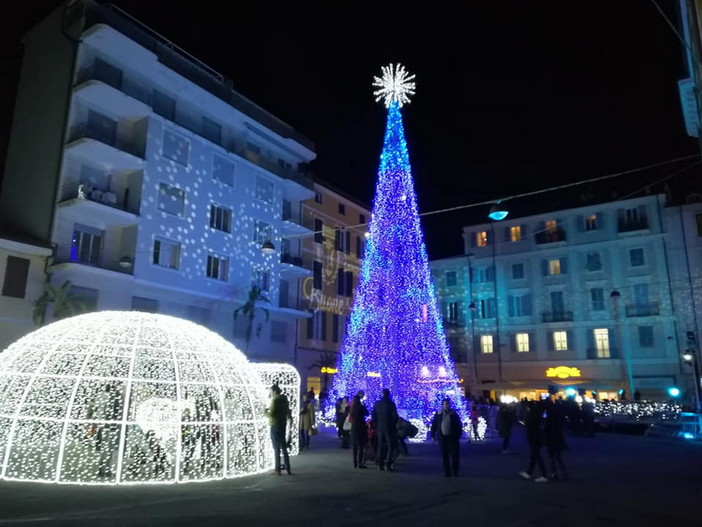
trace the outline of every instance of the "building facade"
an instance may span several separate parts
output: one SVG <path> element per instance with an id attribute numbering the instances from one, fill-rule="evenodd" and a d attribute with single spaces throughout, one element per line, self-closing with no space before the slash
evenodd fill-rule
<path id="1" fill-rule="evenodd" d="M 475 396 L 497 397 L 503 393 L 520 397 L 537 397 L 551 386 L 597 392 L 600 397 L 615 398 L 622 394 L 629 398 L 637 392 L 644 398 L 667 399 L 667 389 L 685 382 L 680 357 L 679 303 L 689 304 L 672 286 L 669 247 L 664 196 L 654 195 L 464 227 L 465 255 L 431 262 L 447 333 L 460 372 L 469 380 L 468 390 Z"/>
<path id="2" fill-rule="evenodd" d="M 263 253 L 260 248 L 265 241 L 279 246 L 287 236 L 312 233 L 302 222 L 302 202 L 316 196 L 308 166 L 315 156 L 312 142 L 235 91 L 226 78 L 115 7 L 85 0 L 66 2 L 27 34 L 0 204 L 3 221 L 54 247 L 48 270 L 53 284 L 69 281 L 91 309 L 137 310 L 176 315 L 201 323 L 237 344 L 253 360 L 293 360 L 297 321 L 308 316 L 296 300 L 306 273 L 296 262 L 300 249 Z M 248 302 L 254 283 L 268 301 L 253 299 L 253 317 L 233 312 Z"/>
<path id="3" fill-rule="evenodd" d="M 299 242 L 306 267 L 310 270 L 310 274 L 303 279 L 301 293 L 301 308 L 310 314 L 309 318 L 299 323 L 296 366 L 301 373 L 303 387 L 314 388 L 317 394 L 329 388 L 331 376 L 335 374 L 336 359 L 346 331 L 346 325 L 353 303 L 353 296 L 358 280 L 365 244 L 365 235 L 370 217 L 368 207 L 323 181 L 317 181 L 314 186 L 315 193 L 314 198 L 303 203 L 303 223 L 313 231 L 313 236 L 300 237 Z"/>

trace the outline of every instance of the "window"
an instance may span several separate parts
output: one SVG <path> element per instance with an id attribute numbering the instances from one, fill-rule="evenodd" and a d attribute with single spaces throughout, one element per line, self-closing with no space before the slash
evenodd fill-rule
<path id="1" fill-rule="evenodd" d="M 476 283 L 480 283 L 493 282 L 495 279 L 495 267 L 491 266 L 490 267 L 478 269 L 475 269 L 474 280 Z"/>
<path id="2" fill-rule="evenodd" d="M 495 298 L 489 298 L 485 299 L 479 299 L 479 318 L 484 319 L 495 318 L 496 310 L 496 305 Z"/>
<path id="3" fill-rule="evenodd" d="M 275 321 L 271 321 L 271 342 L 280 343 L 285 343 L 287 339 L 288 326 L 287 322 L 274 320 Z"/>
<path id="4" fill-rule="evenodd" d="M 270 287 L 270 273 L 266 270 L 262 269 L 254 270 L 254 282 L 256 286 L 258 286 L 261 291 L 269 291 Z"/>
<path id="5" fill-rule="evenodd" d="M 158 300 L 143 297 L 133 296 L 131 306 L 132 311 L 138 311 L 150 313 L 158 313 L 159 308 L 159 304 Z"/>
<path id="6" fill-rule="evenodd" d="M 553 341 L 553 346 L 554 350 L 559 351 L 564 351 L 568 350 L 568 339 L 566 331 L 556 331 L 552 333 Z"/>
<path id="7" fill-rule="evenodd" d="M 480 339 L 481 349 L 481 353 L 490 354 L 494 352 L 493 343 L 493 335 L 481 335 Z"/>
<path id="8" fill-rule="evenodd" d="M 99 295 L 99 291 L 96 289 L 72 285 L 70 286 L 69 292 L 69 296 L 74 297 L 84 305 L 86 309 L 86 312 L 92 312 L 97 311 Z"/>
<path id="9" fill-rule="evenodd" d="M 590 291 L 592 311 L 604 311 L 605 309 L 604 292 L 603 288 L 591 288 Z"/>
<path id="10" fill-rule="evenodd" d="M 334 343 L 338 343 L 339 341 L 339 320 L 340 316 L 337 314 L 333 314 L 332 317 L 332 342 Z"/>
<path id="11" fill-rule="evenodd" d="M 29 259 L 12 256 L 8 256 L 6 260 L 6 267 L 3 285 L 2 294 L 4 296 L 16 298 L 25 298 L 27 280 L 30 261 Z"/>
<path id="12" fill-rule="evenodd" d="M 512 278 L 516 280 L 517 279 L 522 279 L 525 277 L 524 270 L 524 264 L 522 263 L 512 264 Z"/>
<path id="13" fill-rule="evenodd" d="M 367 223 L 366 215 L 364 214 L 359 214 L 359 224 L 364 225 Z"/>
<path id="14" fill-rule="evenodd" d="M 557 220 L 549 220 L 544 222 L 545 229 L 545 233 L 553 235 L 557 233 L 558 228 L 558 224 Z"/>
<path id="15" fill-rule="evenodd" d="M 152 264 L 171 269 L 179 269 L 179 264 L 181 249 L 181 247 L 179 243 L 161 238 L 157 238 L 154 240 Z"/>
<path id="16" fill-rule="evenodd" d="M 487 246 L 489 242 L 488 233 L 487 231 L 481 231 L 476 233 L 476 245 L 480 247 L 484 247 Z"/>
<path id="17" fill-rule="evenodd" d="M 234 185 L 235 164 L 222 156 L 215 154 L 213 164 L 213 179 L 221 183 L 231 187 Z"/>
<path id="18" fill-rule="evenodd" d="M 584 227 L 585 231 L 593 231 L 598 229 L 597 215 L 596 214 L 593 214 L 585 216 L 584 221 Z"/>
<path id="19" fill-rule="evenodd" d="M 650 303 L 650 289 L 649 284 L 645 283 L 640 283 L 638 284 L 634 284 L 633 288 L 633 292 L 634 304 L 637 306 L 647 307 Z"/>
<path id="20" fill-rule="evenodd" d="M 100 264 L 101 249 L 104 235 L 103 231 L 82 225 L 75 224 L 72 240 L 70 259 L 72 261 L 95 266 Z"/>
<path id="21" fill-rule="evenodd" d="M 253 239 L 257 244 L 261 244 L 266 241 L 270 241 L 272 238 L 272 226 L 264 221 L 258 220 L 254 220 L 254 234 Z"/>
<path id="22" fill-rule="evenodd" d="M 117 122 L 109 117 L 89 109 L 85 132 L 87 136 L 109 145 L 115 145 L 117 134 Z"/>
<path id="23" fill-rule="evenodd" d="M 514 242 L 519 241 L 523 238 L 522 231 L 522 227 L 520 226 L 511 226 L 513 227 L 509 227 L 510 238 L 510 241 Z"/>
<path id="24" fill-rule="evenodd" d="M 345 204 L 341 203 L 339 203 L 338 206 L 338 210 L 339 214 L 344 215 L 345 215 L 346 210 L 345 208 Z"/>
<path id="25" fill-rule="evenodd" d="M 271 203 L 273 200 L 273 183 L 259 176 L 256 179 L 256 198 L 265 202 Z"/>
<path id="26" fill-rule="evenodd" d="M 227 258 L 214 255 L 208 255 L 207 262 L 206 277 L 226 282 L 228 279 L 228 260 Z"/>
<path id="27" fill-rule="evenodd" d="M 527 333 L 518 333 L 515 335 L 516 351 L 521 353 L 530 351 L 530 347 L 529 334 Z"/>
<path id="28" fill-rule="evenodd" d="M 448 320 L 451 322 L 457 322 L 459 318 L 459 302 L 449 302 L 447 305 L 447 310 Z"/>
<path id="29" fill-rule="evenodd" d="M 204 116 L 203 115 L 201 123 L 201 135 L 206 139 L 212 142 L 217 144 L 221 144 L 222 133 L 222 129 L 221 125 L 214 121 Z"/>
<path id="30" fill-rule="evenodd" d="M 356 256 L 358 259 L 362 259 L 364 255 L 364 246 L 362 238 L 360 236 L 356 236 Z"/>
<path id="31" fill-rule="evenodd" d="M 175 121 L 176 107 L 176 100 L 155 89 L 152 94 L 151 104 L 154 112 L 159 115 L 171 121 Z"/>
<path id="32" fill-rule="evenodd" d="M 532 308 L 531 295 L 526 294 L 524 295 L 512 295 L 508 296 L 508 317 L 532 316 Z"/>
<path id="33" fill-rule="evenodd" d="M 549 295 L 550 297 L 551 309 L 554 314 L 561 314 L 561 315 L 565 312 L 564 295 L 563 291 L 551 291 Z"/>
<path id="34" fill-rule="evenodd" d="M 454 271 L 447 271 L 446 274 L 446 283 L 447 287 L 452 287 L 457 285 L 457 273 Z"/>
<path id="35" fill-rule="evenodd" d="M 232 210 L 213 204 L 210 207 L 210 227 L 227 233 L 231 233 L 232 217 Z"/>
<path id="36" fill-rule="evenodd" d="M 181 217 L 184 215 L 185 193 L 184 191 L 174 186 L 163 183 L 159 183 L 158 210 Z"/>
<path id="37" fill-rule="evenodd" d="M 314 199 L 316 203 L 321 204 L 322 204 L 322 194 L 319 192 L 315 191 L 315 194 Z"/>
<path id="38" fill-rule="evenodd" d="M 596 355 L 597 358 L 610 358 L 611 355 L 609 339 L 609 329 L 593 329 L 593 335 L 595 343 Z"/>
<path id="39" fill-rule="evenodd" d="M 335 231 L 335 249 L 338 251 L 345 252 L 346 254 L 350 254 L 350 241 L 351 237 L 350 233 L 351 232 L 338 227 Z"/>
<path id="40" fill-rule="evenodd" d="M 323 267 L 322 262 L 314 261 L 313 264 L 313 289 L 322 290 L 322 277 Z"/>
<path id="41" fill-rule="evenodd" d="M 645 264 L 644 250 L 641 247 L 636 249 L 631 249 L 629 252 L 630 266 L 635 267 L 644 266 Z"/>
<path id="42" fill-rule="evenodd" d="M 162 153 L 164 157 L 185 166 L 188 166 L 190 143 L 188 139 L 172 132 L 168 130 L 164 130 L 163 135 L 163 142 Z"/>
<path id="43" fill-rule="evenodd" d="M 326 318 L 327 320 L 326 312 L 322 310 L 312 311 L 312 317 L 308 319 L 307 330 L 307 338 L 312 339 L 326 341 Z"/>
<path id="44" fill-rule="evenodd" d="M 639 326 L 638 329 L 639 339 L 639 343 L 640 347 L 645 348 L 649 348 L 654 346 L 654 335 L 652 326 Z"/>
<path id="45" fill-rule="evenodd" d="M 323 220 L 319 219 L 320 218 L 315 218 L 314 223 L 314 239 L 316 243 L 324 243 L 324 225 Z"/>
<path id="46" fill-rule="evenodd" d="M 209 309 L 198 306 L 189 305 L 186 309 L 186 315 L 187 319 L 201 325 L 206 325 L 209 321 L 210 313 Z"/>
<path id="47" fill-rule="evenodd" d="M 548 260 L 548 274 L 553 276 L 556 275 L 560 275 L 561 273 L 561 260 L 559 259 Z"/>
<path id="48" fill-rule="evenodd" d="M 120 89 L 122 88 L 122 83 L 123 73 L 120 69 L 96 56 L 94 64 L 94 74 L 96 78 L 115 88 Z"/>
<path id="49" fill-rule="evenodd" d="M 586 255 L 587 260 L 586 265 L 586 271 L 598 271 L 602 270 L 601 254 L 598 252 L 591 252 Z"/>
<path id="50" fill-rule="evenodd" d="M 353 297 L 353 285 L 354 275 L 352 271 L 346 271 L 344 275 L 345 285 L 345 296 L 349 297 Z"/>
<path id="51" fill-rule="evenodd" d="M 256 154 L 260 154 L 261 150 L 259 146 L 247 140 L 246 145 L 246 149 Z"/>

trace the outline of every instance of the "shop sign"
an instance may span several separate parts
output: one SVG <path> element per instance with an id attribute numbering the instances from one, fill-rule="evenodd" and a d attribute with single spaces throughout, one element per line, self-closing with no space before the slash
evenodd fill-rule
<path id="1" fill-rule="evenodd" d="M 557 378 L 561 379 L 576 378 L 581 377 L 581 371 L 577 368 L 573 367 L 561 366 L 556 367 L 551 367 L 546 370 L 546 378 Z"/>
<path id="2" fill-rule="evenodd" d="M 320 371 L 324 374 L 336 374 L 338 370 L 337 369 L 332 367 L 328 367 L 324 366 L 325 367 L 321 367 Z"/>

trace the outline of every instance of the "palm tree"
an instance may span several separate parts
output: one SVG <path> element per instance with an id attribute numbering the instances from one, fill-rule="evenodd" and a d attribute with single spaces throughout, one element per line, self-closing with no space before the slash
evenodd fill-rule
<path id="1" fill-rule="evenodd" d="M 240 314 L 247 317 L 246 338 L 246 350 L 248 353 L 248 350 L 252 334 L 254 318 L 257 310 L 263 311 L 265 315 L 266 323 L 269 319 L 269 310 L 258 305 L 258 303 L 270 303 L 270 301 L 262 292 L 262 291 L 258 285 L 254 284 L 249 291 L 247 302 L 234 310 L 233 315 L 235 322 Z M 259 336 L 261 329 L 260 324 L 257 330 L 257 337 Z"/>
<path id="2" fill-rule="evenodd" d="M 310 365 L 308 369 L 318 368 L 323 376 L 323 387 L 322 391 L 327 392 L 329 375 L 329 369 L 336 367 L 337 356 L 333 353 L 322 352 L 317 361 Z"/>
<path id="3" fill-rule="evenodd" d="M 43 294 L 34 302 L 33 320 L 35 325 L 40 326 L 44 323 L 47 308 L 49 304 L 53 304 L 53 319 L 58 320 L 83 313 L 87 312 L 87 307 L 80 295 L 75 294 L 70 292 L 71 282 L 67 279 L 60 287 L 47 282 L 44 286 Z"/>

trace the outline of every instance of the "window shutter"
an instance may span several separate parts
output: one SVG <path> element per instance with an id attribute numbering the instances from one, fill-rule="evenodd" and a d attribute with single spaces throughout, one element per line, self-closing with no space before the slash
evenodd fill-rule
<path id="1" fill-rule="evenodd" d="M 581 232 L 585 230 L 584 219 L 585 218 L 581 215 L 577 215 L 575 220 L 576 222 L 576 230 L 577 232 Z"/>
<path id="2" fill-rule="evenodd" d="M 517 335 L 513 333 L 514 334 L 510 334 L 510 342 L 511 352 L 515 353 L 516 351 L 517 353 L 517 345 L 516 338 L 517 340 Z"/>
<path id="3" fill-rule="evenodd" d="M 568 270 L 567 261 L 567 257 L 562 257 L 561 259 L 560 257 L 560 262 L 561 274 L 567 274 Z"/>
<path id="4" fill-rule="evenodd" d="M 345 280 L 343 268 L 338 268 L 337 277 L 337 293 L 340 295 L 344 295 Z"/>
<path id="5" fill-rule="evenodd" d="M 541 260 L 541 267 L 543 277 L 548 275 L 548 261 L 546 260 Z"/>
<path id="6" fill-rule="evenodd" d="M 604 228 L 604 215 L 602 212 L 598 212 L 597 211 L 596 216 L 597 229 L 600 230 Z"/>
<path id="7" fill-rule="evenodd" d="M 8 256 L 6 260 L 6 268 L 2 291 L 3 296 L 18 298 L 25 298 L 26 293 L 26 289 L 30 260 L 28 259 L 12 256 Z"/>
<path id="8" fill-rule="evenodd" d="M 310 311 L 312 315 L 311 317 L 307 318 L 307 338 L 309 339 L 313 339 L 314 337 L 314 313 Z"/>
<path id="9" fill-rule="evenodd" d="M 525 224 L 523 224 L 519 227 L 521 227 L 521 238 L 524 239 L 526 238 L 527 232 L 527 225 Z"/>
<path id="10" fill-rule="evenodd" d="M 547 340 L 548 350 L 550 351 L 554 351 L 554 335 L 552 331 L 548 331 L 547 334 Z"/>
<path id="11" fill-rule="evenodd" d="M 506 242 L 510 242 L 511 240 L 511 232 L 510 227 L 505 227 L 504 230 L 504 241 Z"/>
<path id="12" fill-rule="evenodd" d="M 514 317 L 515 315 L 515 310 L 514 308 L 515 296 L 508 296 L 508 316 L 510 317 Z"/>
<path id="13" fill-rule="evenodd" d="M 641 205 L 636 208 L 638 208 L 639 220 L 643 220 L 647 219 L 647 209 L 646 205 Z"/>
<path id="14" fill-rule="evenodd" d="M 348 271 L 346 274 L 346 296 L 350 298 L 353 294 L 353 280 L 354 276 L 352 271 Z"/>
<path id="15" fill-rule="evenodd" d="M 575 349 L 575 347 L 573 339 L 573 331 L 569 329 L 566 333 L 567 337 L 567 350 L 570 351 Z"/>
<path id="16" fill-rule="evenodd" d="M 341 250 L 341 232 L 339 229 L 335 229 L 335 248 L 337 251 Z"/>
<path id="17" fill-rule="evenodd" d="M 345 253 L 348 254 L 350 253 L 351 239 L 351 234 L 349 230 L 345 231 Z"/>
<path id="18" fill-rule="evenodd" d="M 475 232 L 471 232 L 470 235 L 470 246 L 472 247 L 476 247 L 477 245 L 477 233 Z"/>
<path id="19" fill-rule="evenodd" d="M 327 335 L 327 315 L 326 311 L 319 311 L 320 316 L 321 334 L 321 340 L 326 341 Z"/>

